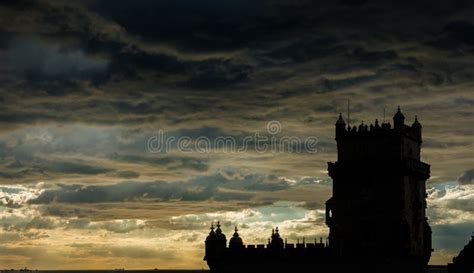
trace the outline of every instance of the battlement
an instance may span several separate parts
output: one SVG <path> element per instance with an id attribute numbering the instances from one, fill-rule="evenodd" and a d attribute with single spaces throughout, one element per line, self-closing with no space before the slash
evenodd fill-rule
<path id="1" fill-rule="evenodd" d="M 323 238 L 321 236 L 319 243 L 315 238 L 314 243 L 307 243 L 304 237 L 302 243 L 300 243 L 299 238 L 296 244 L 291 244 L 287 243 L 287 239 L 283 240 L 280 236 L 278 227 L 272 230 L 271 236 L 268 240 L 268 244 L 251 244 L 245 245 L 239 235 L 237 227 L 235 227 L 233 237 L 229 240 L 229 244 L 227 246 L 227 240 L 225 234 L 222 232 L 220 222 L 217 222 L 216 229 L 215 229 L 213 224 L 211 224 L 211 230 L 206 240 L 206 250 L 221 252 L 225 250 L 234 251 L 276 251 L 281 252 L 297 250 L 322 250 L 328 247 L 328 240 L 326 237 L 326 242 L 323 242 Z"/>
<path id="2" fill-rule="evenodd" d="M 343 128 L 343 130 L 339 131 L 338 140 L 341 140 L 349 138 L 364 138 L 383 137 L 401 135 L 408 137 L 416 141 L 422 141 L 419 134 L 420 130 L 416 127 L 410 126 L 404 124 L 402 128 L 396 128 L 392 127 L 390 123 L 382 123 L 380 126 L 377 119 L 374 124 L 369 125 L 362 123 L 358 126 L 348 126 Z"/>
<path id="3" fill-rule="evenodd" d="M 294 244 L 290 243 L 286 243 L 281 247 L 283 248 L 276 248 L 274 247 L 270 244 L 254 244 L 244 245 L 241 247 L 228 247 L 226 248 L 232 251 L 233 250 L 251 250 L 249 251 L 258 250 L 272 251 L 279 250 L 277 251 L 287 252 L 295 250 L 324 250 L 328 246 L 324 243 L 320 243 L 314 242 L 316 243 L 298 243 Z"/>
<path id="4" fill-rule="evenodd" d="M 338 161 L 353 160 L 401 160 L 408 158 L 420 160 L 420 149 L 422 141 L 422 127 L 417 118 L 415 120 L 411 126 L 405 125 L 405 119 L 399 108 L 393 119 L 393 126 L 389 123 L 382 123 L 380 126 L 377 119 L 374 124 L 369 125 L 362 123 L 358 126 L 346 126 L 341 114 L 335 125 L 336 129 L 336 139 L 338 147 Z"/>
<path id="5" fill-rule="evenodd" d="M 304 238 L 301 243 L 299 239 L 296 244 L 289 243 L 281 238 L 277 227 L 273 230 L 267 244 L 251 244 L 245 245 L 237 232 L 237 228 L 235 228 L 235 232 L 228 245 L 224 235 L 220 229 L 219 221 L 216 232 L 211 224 L 211 231 L 206 240 L 206 251 L 204 259 L 207 261 L 211 268 L 218 272 L 243 272 L 236 269 L 240 266 L 239 261 L 244 261 L 248 264 L 255 265 L 259 268 L 266 269 L 273 268 L 274 272 L 279 272 L 282 268 L 291 266 L 296 263 L 302 266 L 307 266 L 316 261 L 323 263 L 327 263 L 330 256 L 328 238 L 324 244 L 322 238 L 308 244 Z M 262 272 L 258 270 L 254 272 Z"/>

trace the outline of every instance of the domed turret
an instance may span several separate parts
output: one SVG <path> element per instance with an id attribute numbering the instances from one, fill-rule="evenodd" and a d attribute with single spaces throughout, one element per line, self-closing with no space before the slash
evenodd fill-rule
<path id="1" fill-rule="evenodd" d="M 336 140 L 340 138 L 344 135 L 346 129 L 345 127 L 346 125 L 342 117 L 342 114 L 340 113 L 339 117 L 335 125 L 336 127 Z"/>
<path id="2" fill-rule="evenodd" d="M 212 222 L 211 225 L 210 230 L 208 237 L 207 235 L 206 241 L 211 240 L 217 238 L 216 233 L 214 230 L 214 226 Z"/>
<path id="3" fill-rule="evenodd" d="M 405 118 L 403 114 L 401 112 L 400 107 L 399 105 L 396 113 L 393 118 L 394 123 L 394 127 L 395 129 L 399 129 L 403 128 Z"/>
<path id="4" fill-rule="evenodd" d="M 218 221 L 216 226 L 217 228 L 215 232 L 218 240 L 226 240 L 226 236 L 223 233 L 220 227 L 221 227 L 220 222 Z"/>
<path id="5" fill-rule="evenodd" d="M 211 224 L 210 231 L 205 241 L 205 255 L 204 260 L 208 260 L 215 256 L 216 254 L 216 242 L 217 236 L 215 231 L 214 230 L 214 226 L 212 222 Z"/>
<path id="6" fill-rule="evenodd" d="M 208 261 L 216 258 L 222 255 L 223 252 L 226 248 L 226 238 L 221 229 L 220 228 L 220 224 L 221 223 L 217 222 L 216 229 L 214 232 L 214 226 L 212 222 L 211 225 L 211 230 L 205 241 L 206 250 L 204 259 Z"/>
<path id="7" fill-rule="evenodd" d="M 230 240 L 229 243 L 229 247 L 232 248 L 242 248 L 243 246 L 243 242 L 238 233 L 238 231 L 237 227 L 235 227 L 233 236 Z"/>
<path id="8" fill-rule="evenodd" d="M 422 127 L 420 123 L 418 121 L 417 116 L 415 116 L 415 120 L 411 126 L 413 133 L 417 139 L 420 144 L 422 141 Z"/>
<path id="9" fill-rule="evenodd" d="M 269 247 L 276 249 L 283 249 L 284 245 L 283 240 L 280 236 L 278 227 L 277 226 L 275 230 L 272 229 L 272 234 L 271 239 L 269 245 Z"/>
<path id="10" fill-rule="evenodd" d="M 417 118 L 417 116 L 415 116 L 415 120 L 412 125 L 412 128 L 422 128 L 422 127 Z"/>
<path id="11" fill-rule="evenodd" d="M 342 113 L 340 113 L 339 117 L 336 123 L 336 125 L 345 125 L 345 123 L 342 117 Z"/>

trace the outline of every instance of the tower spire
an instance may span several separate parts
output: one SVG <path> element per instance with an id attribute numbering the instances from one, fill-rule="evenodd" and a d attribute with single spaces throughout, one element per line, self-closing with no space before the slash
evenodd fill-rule
<path id="1" fill-rule="evenodd" d="M 421 124 L 419 122 L 417 118 L 417 115 L 415 115 L 415 119 L 412 125 L 412 127 L 417 128 L 421 128 Z"/>
<path id="2" fill-rule="evenodd" d="M 339 117 L 336 123 L 337 124 L 344 124 L 345 126 L 345 123 L 342 117 L 342 113 L 340 113 Z"/>
<path id="3" fill-rule="evenodd" d="M 394 125 L 394 129 L 402 129 L 403 127 L 405 118 L 400 109 L 400 106 L 397 107 L 397 112 L 395 114 L 393 118 Z"/>
<path id="4" fill-rule="evenodd" d="M 243 246 L 243 242 L 238 233 L 238 229 L 237 226 L 235 226 L 234 231 L 234 233 L 232 237 L 229 242 L 229 247 L 232 248 L 242 248 Z"/>
<path id="5" fill-rule="evenodd" d="M 342 117 L 342 112 L 341 114 L 340 112 L 339 117 L 335 125 L 336 129 L 336 140 L 342 137 L 345 133 L 346 129 L 346 125 Z"/>

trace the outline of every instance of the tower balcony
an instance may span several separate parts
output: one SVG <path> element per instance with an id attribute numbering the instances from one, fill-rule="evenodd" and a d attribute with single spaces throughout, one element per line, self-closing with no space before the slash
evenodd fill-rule
<path id="1" fill-rule="evenodd" d="M 430 176 L 430 165 L 416 159 L 408 158 L 404 158 L 401 160 L 368 160 L 364 161 L 354 160 L 348 160 L 333 162 L 328 162 L 328 173 L 331 178 L 335 179 L 339 175 L 345 176 L 347 175 L 366 172 L 371 173 L 377 172 L 382 173 L 387 173 L 412 174 L 424 180 L 428 179 Z"/>

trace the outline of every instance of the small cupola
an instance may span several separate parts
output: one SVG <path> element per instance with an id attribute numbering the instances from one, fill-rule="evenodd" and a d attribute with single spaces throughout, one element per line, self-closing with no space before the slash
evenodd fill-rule
<path id="1" fill-rule="evenodd" d="M 217 239 L 224 240 L 226 240 L 226 238 L 221 229 L 221 226 L 219 221 L 218 221 L 216 226 L 217 228 L 215 232 L 217 237 Z"/>
<path id="2" fill-rule="evenodd" d="M 234 230 L 234 232 L 233 236 L 230 240 L 229 243 L 229 247 L 233 248 L 238 247 L 239 247 L 243 246 L 243 242 L 238 233 L 238 230 L 237 225 Z"/>
<path id="3" fill-rule="evenodd" d="M 415 116 L 415 120 L 412 125 L 412 128 L 420 128 L 422 127 L 417 118 L 417 116 Z"/>
<path id="4" fill-rule="evenodd" d="M 404 124 L 405 118 L 400 109 L 400 106 L 398 106 L 397 112 L 395 114 L 393 118 L 394 124 L 394 128 L 396 129 L 400 129 L 402 128 Z"/>

